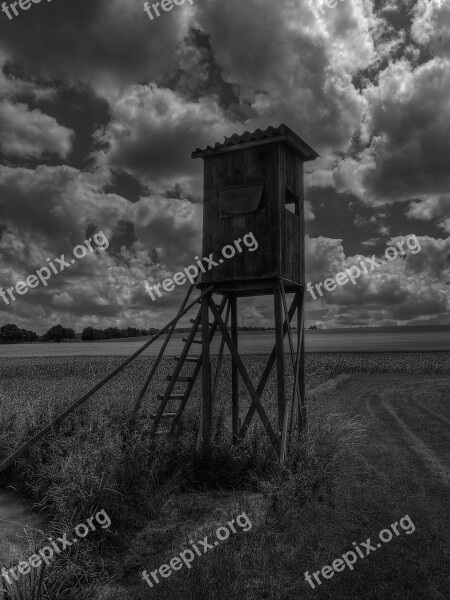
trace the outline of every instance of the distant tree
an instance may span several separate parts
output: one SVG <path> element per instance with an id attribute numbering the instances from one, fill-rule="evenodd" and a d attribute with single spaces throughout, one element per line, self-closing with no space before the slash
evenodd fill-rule
<path id="1" fill-rule="evenodd" d="M 82 341 L 93 341 L 96 339 L 95 332 L 94 328 L 90 327 L 88 327 L 83 330 L 81 337 Z"/>
<path id="2" fill-rule="evenodd" d="M 44 334 L 43 339 L 46 341 L 54 341 L 58 343 L 65 339 L 75 339 L 75 332 L 72 328 L 66 329 L 59 324 L 52 327 Z"/>
<path id="3" fill-rule="evenodd" d="M 141 336 L 141 332 L 140 330 L 136 328 L 129 327 L 125 330 L 126 334 L 124 337 L 137 337 Z"/>
<path id="4" fill-rule="evenodd" d="M 119 329 L 116 327 L 111 327 L 104 330 L 105 339 L 117 339 L 121 337 L 121 333 Z"/>
<path id="5" fill-rule="evenodd" d="M 26 337 L 25 341 L 29 343 L 34 342 L 38 340 L 38 336 L 34 331 L 26 330 Z"/>
<path id="6" fill-rule="evenodd" d="M 3 343 L 16 343 L 20 342 L 22 338 L 22 334 L 20 329 L 14 324 L 8 324 L 0 327 L 0 341 Z"/>
<path id="7" fill-rule="evenodd" d="M 32 331 L 24 329 L 20 329 L 21 337 L 21 342 L 23 343 L 25 342 L 30 343 L 35 341 L 39 338 L 38 337 L 36 333 Z"/>

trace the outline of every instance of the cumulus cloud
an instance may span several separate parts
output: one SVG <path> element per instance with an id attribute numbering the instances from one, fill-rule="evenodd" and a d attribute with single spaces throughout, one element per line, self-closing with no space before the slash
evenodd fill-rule
<path id="1" fill-rule="evenodd" d="M 450 57 L 450 8 L 449 3 L 445 0 L 418 0 L 414 8 L 414 18 L 411 31 L 413 39 L 418 43 L 422 45 L 429 45 L 430 48 L 436 55 L 444 57 Z"/>
<path id="2" fill-rule="evenodd" d="M 238 95 L 253 111 L 249 123 L 255 128 L 265 123 L 285 122 L 320 149 L 333 147 L 333 151 L 345 149 L 362 117 L 365 101 L 352 84 L 352 74 L 371 63 L 374 53 L 373 42 L 369 32 L 371 9 L 365 14 L 361 6 L 351 3 L 344 4 L 321 20 L 316 19 L 306 5 L 288 0 L 263 4 L 258 0 L 248 0 L 244 3 L 239 0 L 214 0 L 198 6 L 196 17 L 201 28 L 209 33 L 211 45 L 216 61 L 223 70 L 224 78 L 233 85 Z"/>
<path id="3" fill-rule="evenodd" d="M 0 253 L 4 267 L 0 271 L 0 284 L 7 288 L 47 263 L 47 258 L 59 257 L 63 253 L 69 257 L 73 248 L 97 231 L 103 231 L 111 243 L 106 252 L 92 254 L 57 276 L 47 289 L 36 289 L 21 298 L 10 310 L 20 313 L 24 305 L 29 305 L 29 317 L 35 313 L 35 303 L 49 317 L 51 313 L 64 314 L 79 315 L 81 324 L 120 322 L 132 323 L 131 318 L 138 318 L 141 327 L 148 327 L 145 315 L 149 307 L 149 300 L 144 288 L 145 280 L 159 280 L 192 263 L 194 257 L 201 249 L 201 207 L 188 201 L 154 196 L 143 197 L 134 204 L 117 195 L 104 193 L 103 186 L 107 183 L 100 175 L 84 173 L 69 167 L 54 167 L 40 166 L 36 170 L 21 168 L 0 167 L 0 194 L 3 199 L 0 216 L 3 231 L 0 241 Z M 158 312 L 154 306 L 149 314 Z M 159 307 L 160 315 L 167 309 Z"/>
<path id="4" fill-rule="evenodd" d="M 438 240 L 421 235 L 418 239 L 421 248 L 420 252 L 410 253 L 405 243 L 406 257 L 388 261 L 381 255 L 376 257 L 378 266 L 374 271 L 367 260 L 368 274 L 362 274 L 354 286 L 350 282 L 332 292 L 323 291 L 323 297 L 313 300 L 311 295 L 307 293 L 308 307 L 311 312 L 321 311 L 326 317 L 325 322 L 330 323 L 335 322 L 342 326 L 358 325 L 405 324 L 412 320 L 424 321 L 437 315 L 444 316 L 450 309 L 450 299 L 447 286 L 448 274 L 448 265 L 447 256 L 450 250 L 450 238 Z M 319 283 L 354 265 L 360 266 L 360 261 L 372 257 L 363 255 L 345 256 L 340 240 L 319 238 L 308 242 L 308 278 L 312 284 Z M 386 245 L 398 248 L 397 243 L 405 239 L 405 235 L 390 238 Z"/>
<path id="5" fill-rule="evenodd" d="M 0 102 L 0 149 L 6 157 L 39 158 L 49 154 L 55 154 L 66 158 L 71 149 L 74 132 L 67 128 L 59 125 L 55 119 L 44 114 L 38 110 L 29 110 L 25 104 L 21 103 L 14 104 L 5 100 Z"/>
<path id="6" fill-rule="evenodd" d="M 436 221 L 438 226 L 445 231 L 450 233 L 450 194 L 445 194 L 441 195 L 428 196 L 427 198 L 410 203 L 407 213 L 407 216 L 412 219 L 428 221 Z"/>
<path id="7" fill-rule="evenodd" d="M 108 126 L 97 133 L 97 141 L 106 148 L 97 154 L 98 164 L 123 171 L 136 177 L 145 185 L 161 193 L 177 184 L 188 193 L 201 191 L 200 178 L 202 172 L 202 161 L 192 161 L 191 154 L 197 147 L 202 147 L 217 141 L 223 141 L 223 136 L 233 130 L 237 124 L 230 124 L 219 107 L 215 98 L 206 98 L 196 102 L 186 101 L 170 89 L 157 87 L 155 84 L 131 86 L 111 102 L 112 119 Z"/>
<path id="8" fill-rule="evenodd" d="M 361 151 L 356 158 L 345 158 L 334 171 L 334 182 L 338 191 L 350 191 L 364 202 L 375 203 L 403 201 L 427 194 L 447 191 L 450 184 L 450 176 L 447 157 L 450 150 L 450 108 L 447 91 L 450 85 L 450 62 L 436 58 L 414 69 L 405 59 L 391 64 L 380 73 L 378 85 L 370 85 L 362 92 L 368 102 L 371 117 L 368 125 L 375 132 L 370 146 Z"/>

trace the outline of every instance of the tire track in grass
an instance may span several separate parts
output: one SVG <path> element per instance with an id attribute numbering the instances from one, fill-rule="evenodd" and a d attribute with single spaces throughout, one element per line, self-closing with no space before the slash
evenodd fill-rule
<path id="1" fill-rule="evenodd" d="M 450 487 L 450 471 L 447 467 L 422 440 L 408 426 L 396 413 L 393 409 L 384 402 L 382 402 L 382 406 L 392 417 L 396 422 L 410 443 L 411 447 L 418 456 L 420 456 L 431 472 L 432 472 L 448 487 Z"/>
<path id="2" fill-rule="evenodd" d="M 450 420 L 440 414 L 429 408 L 422 405 L 417 401 L 413 400 L 412 405 L 425 415 L 435 419 L 439 423 L 442 425 L 446 425 L 450 428 Z"/>

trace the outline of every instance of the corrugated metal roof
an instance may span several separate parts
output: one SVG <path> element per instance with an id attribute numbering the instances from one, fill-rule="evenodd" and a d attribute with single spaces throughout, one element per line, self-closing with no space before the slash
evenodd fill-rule
<path id="1" fill-rule="evenodd" d="M 225 137 L 222 143 L 217 142 L 213 147 L 209 145 L 204 149 L 197 148 L 192 154 L 192 158 L 205 157 L 237 149 L 281 141 L 285 142 L 301 155 L 304 161 L 313 160 L 320 156 L 317 152 L 313 149 L 293 131 L 285 124 L 281 124 L 279 127 L 275 128 L 271 126 L 264 130 L 258 129 L 252 133 L 247 131 L 240 135 L 234 134 L 230 137 Z"/>

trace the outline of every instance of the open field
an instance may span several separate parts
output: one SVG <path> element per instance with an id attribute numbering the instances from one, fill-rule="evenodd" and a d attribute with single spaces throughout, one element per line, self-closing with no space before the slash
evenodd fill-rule
<path id="1" fill-rule="evenodd" d="M 305 344 L 307 352 L 403 352 L 420 351 L 425 352 L 450 351 L 450 331 L 434 332 L 375 332 L 329 332 L 321 331 L 305 331 Z M 129 356 L 141 347 L 149 337 L 87 342 L 76 341 L 57 344 L 52 342 L 28 344 L 0 345 L 0 357 L 41 357 L 80 356 Z M 248 355 L 269 353 L 274 345 L 274 332 L 262 331 L 264 332 L 239 332 L 239 349 L 241 354 Z M 175 334 L 166 349 L 169 354 L 179 354 L 183 346 L 181 338 L 187 334 Z M 153 344 L 144 354 L 154 356 L 160 351 L 164 336 Z M 221 338 L 217 335 L 212 345 L 212 353 L 218 353 Z M 286 338 L 285 348 L 288 352 L 288 342 Z M 199 350 L 193 348 L 192 353 Z"/>
<path id="2" fill-rule="evenodd" d="M 333 600 L 406 599 L 443 600 L 450 585 L 448 577 L 449 551 L 445 544 L 449 521 L 448 489 L 450 484 L 448 445 L 450 374 L 450 352 L 424 353 L 320 353 L 307 355 L 307 386 L 309 390 L 343 373 L 352 374 L 349 380 L 310 400 L 311 437 L 300 450 L 301 465 L 296 475 L 278 474 L 273 480 L 265 435 L 252 434 L 242 455 L 227 456 L 220 451 L 209 463 L 198 457 L 192 463 L 187 442 L 198 414 L 201 391 L 197 385 L 187 416 L 187 430 L 163 460 L 149 454 L 148 415 L 174 363 L 166 358 L 139 417 L 138 429 L 142 437 L 136 441 L 131 455 L 123 456 L 121 434 L 152 359 L 140 357 L 81 408 L 52 435 L 26 454 L 8 475 L 33 496 L 58 524 L 79 523 L 100 507 L 106 509 L 114 524 L 108 537 L 86 540 L 70 564 L 55 568 L 55 579 L 65 578 L 70 600 L 144 600 L 151 596 L 159 600 L 242 600 L 320 598 Z M 0 458 L 5 456 L 122 361 L 123 357 L 0 358 Z M 178 517 L 199 525 L 205 522 L 204 495 L 210 489 L 258 492 L 265 500 L 265 510 L 248 503 L 249 517 L 257 524 L 250 532 L 237 536 L 209 555 L 198 560 L 192 570 L 179 572 L 150 592 L 140 578 L 139 569 L 155 568 L 186 546 L 185 540 L 163 533 L 169 525 L 160 512 L 169 499 L 191 507 Z M 408 514 L 417 529 L 410 535 L 403 534 L 356 563 L 354 571 L 346 570 L 312 590 L 304 580 L 304 571 L 315 572 L 352 549 L 352 543 L 376 538 L 379 531 Z M 215 413 L 226 433 L 229 429 L 229 363 L 227 359 Z M 245 356 L 254 383 L 259 378 L 266 356 Z M 273 421 L 275 380 L 270 378 L 263 401 Z M 363 439 L 352 434 L 367 429 Z M 144 546 L 152 558 L 143 559 Z"/>
<path id="3" fill-rule="evenodd" d="M 443 599 L 447 597 L 450 586 L 450 549 L 448 543 L 448 532 L 450 528 L 450 458 L 449 453 L 450 397 L 450 376 L 357 375 L 328 398 L 314 406 L 313 411 L 316 416 L 324 415 L 331 411 L 345 412 L 349 416 L 361 415 L 367 422 L 369 428 L 366 446 L 360 456 L 352 457 L 360 471 L 360 487 L 346 490 L 344 484 L 336 498 L 336 509 L 330 514 L 333 542 L 316 539 L 316 547 L 309 547 L 309 561 L 302 556 L 302 570 L 316 571 L 352 547 L 352 542 L 364 541 L 369 536 L 375 540 L 379 531 L 400 519 L 403 515 L 409 515 L 416 528 L 413 534 L 399 536 L 356 564 L 354 572 L 346 571 L 338 574 L 314 591 L 303 587 L 307 597 L 331 598 L 386 598 Z M 328 539 L 327 523 L 323 523 L 324 535 Z"/>

